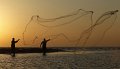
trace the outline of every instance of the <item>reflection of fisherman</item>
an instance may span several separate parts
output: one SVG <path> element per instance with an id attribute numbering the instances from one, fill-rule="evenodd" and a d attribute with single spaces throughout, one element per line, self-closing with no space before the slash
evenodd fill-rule
<path id="1" fill-rule="evenodd" d="M 20 40 L 19 38 L 16 42 L 14 37 L 13 39 L 12 37 L 11 46 L 11 55 L 12 53 L 14 57 L 15 55 L 15 43 L 16 43 Z"/>
<path id="2" fill-rule="evenodd" d="M 46 55 L 46 46 L 47 42 L 51 39 L 46 40 L 44 37 L 44 40 L 41 42 L 40 47 L 42 47 L 43 55 Z"/>

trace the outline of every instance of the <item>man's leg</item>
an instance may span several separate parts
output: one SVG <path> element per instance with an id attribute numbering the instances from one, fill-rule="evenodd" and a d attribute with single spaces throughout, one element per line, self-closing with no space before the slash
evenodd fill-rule
<path id="1" fill-rule="evenodd" d="M 43 54 L 45 57 L 46 53 L 46 49 L 43 49 Z"/>
<path id="2" fill-rule="evenodd" d="M 13 49 L 13 55 L 15 58 L 15 49 Z"/>

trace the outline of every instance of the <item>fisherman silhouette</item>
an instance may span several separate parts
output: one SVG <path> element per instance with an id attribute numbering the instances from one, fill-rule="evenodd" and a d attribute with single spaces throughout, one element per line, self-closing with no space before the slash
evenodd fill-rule
<path id="1" fill-rule="evenodd" d="M 13 39 L 12 37 L 11 46 L 11 54 L 14 58 L 15 56 L 15 43 L 16 43 L 20 40 L 19 38 L 16 42 L 14 37 Z"/>
<path id="2" fill-rule="evenodd" d="M 47 55 L 46 54 L 46 49 L 47 51 L 46 45 L 49 40 L 50 42 L 50 39 L 46 40 L 44 37 L 44 40 L 41 42 L 40 47 L 42 47 L 43 56 Z"/>

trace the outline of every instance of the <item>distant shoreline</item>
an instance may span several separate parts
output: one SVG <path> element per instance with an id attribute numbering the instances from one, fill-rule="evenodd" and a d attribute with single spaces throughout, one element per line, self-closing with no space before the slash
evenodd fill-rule
<path id="1" fill-rule="evenodd" d="M 73 50 L 73 51 L 77 50 L 82 51 L 97 51 L 95 50 L 100 51 L 105 50 L 103 51 L 112 50 L 120 50 L 120 47 L 48 47 L 47 50 L 48 54 L 50 52 L 67 52 L 69 50 Z M 16 53 L 42 53 L 42 49 L 38 47 L 16 47 Z M 11 50 L 11 48 L 9 47 L 0 47 L 0 54 L 10 54 Z"/>

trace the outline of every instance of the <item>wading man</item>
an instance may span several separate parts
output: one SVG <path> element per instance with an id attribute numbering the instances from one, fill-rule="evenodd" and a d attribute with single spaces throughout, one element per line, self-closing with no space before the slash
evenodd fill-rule
<path id="1" fill-rule="evenodd" d="M 44 56 L 46 55 L 46 45 L 49 40 L 50 42 L 50 39 L 46 40 L 44 37 L 44 40 L 41 42 L 40 47 L 42 47 L 42 51 Z"/>
<path id="2" fill-rule="evenodd" d="M 11 46 L 11 54 L 14 58 L 15 54 L 15 43 L 16 43 L 20 40 L 19 38 L 16 42 L 14 37 L 13 39 L 12 37 Z"/>

